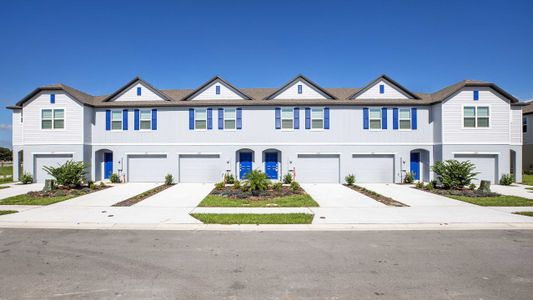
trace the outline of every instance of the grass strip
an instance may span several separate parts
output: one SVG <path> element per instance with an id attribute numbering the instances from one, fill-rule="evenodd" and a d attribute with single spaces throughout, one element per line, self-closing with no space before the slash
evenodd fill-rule
<path id="1" fill-rule="evenodd" d="M 11 187 L 9 186 L 0 186 L 0 189 L 5 189 Z"/>
<path id="2" fill-rule="evenodd" d="M 174 185 L 168 185 L 165 184 L 161 185 L 144 192 L 112 205 L 114 207 L 126 207 L 131 206 L 144 200 L 160 192 L 169 188 Z"/>
<path id="3" fill-rule="evenodd" d="M 521 215 L 526 216 L 533 217 L 533 211 L 525 211 L 523 212 L 514 212 L 513 214 Z"/>
<path id="4" fill-rule="evenodd" d="M 384 196 L 378 193 L 357 185 L 344 185 L 346 186 L 377 201 L 384 204 L 388 206 L 401 207 L 409 207 L 409 206 L 401 202 L 395 200 L 389 197 Z"/>
<path id="5" fill-rule="evenodd" d="M 308 194 L 294 195 L 287 196 L 268 199 L 242 199 L 210 194 L 206 196 L 198 206 L 201 207 L 319 207 L 318 203 Z"/>
<path id="6" fill-rule="evenodd" d="M 533 186 L 533 175 L 523 174 L 522 177 L 522 184 Z"/>
<path id="7" fill-rule="evenodd" d="M 206 224 L 311 224 L 313 219 L 314 215 L 310 214 L 300 213 L 274 214 L 216 214 L 194 213 L 190 215 Z"/>
<path id="8" fill-rule="evenodd" d="M 511 196 L 503 195 L 491 197 L 474 197 L 451 195 L 443 195 L 457 200 L 458 200 L 481 206 L 533 206 L 533 200 L 521 197 L 515 196 Z"/>
<path id="9" fill-rule="evenodd" d="M 64 196 L 46 197 L 34 197 L 27 194 L 20 195 L 14 196 L 0 200 L 0 205 L 49 205 L 54 203 L 61 202 L 81 195 L 68 195 Z"/>
<path id="10" fill-rule="evenodd" d="M 9 214 L 18 213 L 18 211 L 14 210 L 0 210 L 0 215 L 5 215 Z"/>

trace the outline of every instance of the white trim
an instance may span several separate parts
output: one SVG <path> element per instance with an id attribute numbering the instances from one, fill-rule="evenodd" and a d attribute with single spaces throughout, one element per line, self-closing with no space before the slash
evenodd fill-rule
<path id="1" fill-rule="evenodd" d="M 500 155 L 500 152 L 452 152 L 453 155 L 486 155 Z"/>
<path id="2" fill-rule="evenodd" d="M 310 107 L 310 130 L 315 131 L 324 131 L 325 129 L 325 107 Z M 322 114 L 322 118 L 320 119 L 313 119 L 313 109 L 317 109 L 321 110 Z M 313 120 L 322 120 L 322 127 L 320 128 L 313 128 Z"/>
<path id="3" fill-rule="evenodd" d="M 56 106 L 52 107 L 44 107 L 40 108 L 40 112 L 39 119 L 40 121 L 39 125 L 39 129 L 42 131 L 50 131 L 54 132 L 59 131 L 65 131 L 67 126 L 66 127 L 67 112 L 66 108 L 61 106 Z M 45 110 L 52 110 L 52 118 L 50 119 L 52 122 L 52 128 L 48 129 L 43 129 L 42 126 L 42 120 L 43 122 L 42 115 L 42 111 Z M 62 109 L 63 111 L 63 119 L 64 125 L 63 123 L 63 128 L 54 128 L 54 110 L 60 110 Z"/>
<path id="4" fill-rule="evenodd" d="M 209 130 L 208 129 L 208 109 L 207 107 L 205 108 L 195 108 L 193 109 L 194 117 L 194 131 L 200 131 L 200 132 Z M 197 118 L 197 112 L 200 111 L 205 111 L 205 125 L 205 129 L 198 129 L 196 125 L 196 122 L 199 121 L 203 121 L 204 119 L 201 119 Z"/>
<path id="5" fill-rule="evenodd" d="M 201 155 L 199 156 L 206 155 L 217 155 L 222 156 L 222 153 L 220 152 L 177 152 L 178 158 L 181 155 Z"/>
<path id="6" fill-rule="evenodd" d="M 338 155 L 340 158 L 341 153 L 323 152 L 298 152 L 300 153 L 296 153 L 297 158 L 300 155 L 319 155 L 317 156 L 326 155 Z"/>
<path id="7" fill-rule="evenodd" d="M 73 155 L 76 153 L 74 152 L 55 152 L 51 151 L 53 152 L 31 152 L 31 154 L 32 156 L 37 155 L 57 155 Z"/>
<path id="8" fill-rule="evenodd" d="M 388 152 L 355 152 L 351 153 L 352 156 L 363 155 L 391 155 L 396 156 L 397 154 L 398 153 Z"/>
<path id="9" fill-rule="evenodd" d="M 369 107 L 368 110 L 368 130 L 371 131 L 380 131 L 384 130 L 383 127 L 383 112 L 382 108 L 384 107 Z M 379 118 L 380 124 L 379 128 L 372 128 L 371 125 L 371 121 L 374 120 L 379 120 L 376 118 L 372 119 L 371 116 L 371 111 L 373 110 L 379 110 Z"/>
<path id="10" fill-rule="evenodd" d="M 237 108 L 235 107 L 231 107 L 229 108 L 222 108 L 223 112 L 222 125 L 224 131 L 236 131 L 237 129 Z M 235 128 L 226 128 L 226 125 L 227 109 L 234 110 L 234 116 L 236 116 L 232 119 L 228 118 L 227 120 L 229 121 L 233 120 L 235 123 Z"/>
<path id="11" fill-rule="evenodd" d="M 145 132 L 151 132 L 155 130 L 152 130 L 152 109 L 150 108 L 140 108 L 139 111 L 139 130 L 136 131 Z M 141 113 L 144 109 L 144 111 L 148 110 L 149 112 L 149 120 L 144 119 L 146 120 L 143 121 L 150 121 L 150 125 L 148 129 L 143 129 L 141 128 L 141 124 L 143 120 L 141 117 L 142 114 Z M 207 122 L 206 123 L 207 125 Z"/>
<path id="12" fill-rule="evenodd" d="M 492 127 L 492 119 L 491 117 L 492 113 L 492 109 L 491 104 L 481 104 L 476 103 L 472 104 L 462 104 L 461 109 L 461 129 L 466 130 L 471 130 L 469 129 L 476 130 L 490 130 Z M 488 120 L 489 118 L 489 126 L 487 127 L 478 127 L 477 122 L 478 124 L 478 118 L 477 113 L 478 107 L 488 107 L 489 111 Z M 474 117 L 475 123 L 475 127 L 465 127 L 464 124 L 464 108 L 467 107 L 475 107 L 475 112 Z"/>
<path id="13" fill-rule="evenodd" d="M 163 155 L 168 156 L 168 152 L 126 152 L 125 155 L 128 156 L 145 155 Z"/>
<path id="14" fill-rule="evenodd" d="M 110 112 L 110 132 L 120 132 L 124 131 L 123 116 L 123 110 L 121 109 L 111 109 Z M 120 129 L 113 129 L 113 112 L 117 112 L 117 110 L 120 114 L 120 122 L 121 124 Z M 128 117 L 128 122 L 129 120 L 129 115 Z M 117 122 L 119 121 L 114 121 Z"/>
<path id="15" fill-rule="evenodd" d="M 294 107 L 282 107 L 280 110 L 280 127 L 281 131 L 294 131 L 295 118 L 294 117 Z M 283 110 L 288 110 L 290 109 L 291 111 L 291 118 L 285 118 L 285 120 L 291 120 L 292 122 L 292 126 L 288 128 L 283 128 L 283 119 L 284 121 L 283 114 Z"/>

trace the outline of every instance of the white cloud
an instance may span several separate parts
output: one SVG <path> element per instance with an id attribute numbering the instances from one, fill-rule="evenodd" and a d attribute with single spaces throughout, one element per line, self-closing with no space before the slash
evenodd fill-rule
<path id="1" fill-rule="evenodd" d="M 0 124 L 0 130 L 11 130 L 12 126 L 11 124 Z"/>

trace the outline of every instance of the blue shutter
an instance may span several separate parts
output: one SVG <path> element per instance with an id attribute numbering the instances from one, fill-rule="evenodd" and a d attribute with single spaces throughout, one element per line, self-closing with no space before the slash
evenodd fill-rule
<path id="1" fill-rule="evenodd" d="M 55 94 L 50 94 L 50 102 L 51 104 L 55 104 Z"/>
<path id="2" fill-rule="evenodd" d="M 106 110 L 106 129 L 108 132 L 111 128 L 111 112 L 110 110 Z"/>
<path id="3" fill-rule="evenodd" d="M 330 116 L 329 109 L 330 108 L 326 107 L 324 109 L 324 129 L 329 129 L 330 127 Z"/>
<path id="4" fill-rule="evenodd" d="M 194 130 L 194 110 L 195 109 L 191 108 L 189 110 L 189 130 Z"/>
<path id="5" fill-rule="evenodd" d="M 417 128 L 417 108 L 411 108 L 411 110 L 412 126 L 411 126 L 413 130 L 416 130 Z"/>
<path id="6" fill-rule="evenodd" d="M 382 129 L 387 129 L 387 108 L 383 107 L 385 108 L 382 108 Z"/>
<path id="7" fill-rule="evenodd" d="M 212 129 L 212 108 L 207 108 L 207 129 L 210 130 Z"/>
<path id="8" fill-rule="evenodd" d="M 157 130 L 157 109 L 152 109 L 152 130 Z"/>
<path id="9" fill-rule="evenodd" d="M 299 129 L 299 117 L 300 113 L 299 112 L 299 108 L 294 108 L 294 124 L 293 128 L 295 129 Z"/>
<path id="10" fill-rule="evenodd" d="M 275 128 L 277 129 L 281 129 L 281 108 L 277 107 L 276 109 L 275 107 Z"/>
<path id="11" fill-rule="evenodd" d="M 123 130 L 128 130 L 128 111 L 129 110 L 125 109 L 123 111 Z"/>
<path id="12" fill-rule="evenodd" d="M 397 130 L 399 126 L 397 125 L 399 125 L 398 108 L 393 108 L 393 129 L 396 130 Z"/>
<path id="13" fill-rule="evenodd" d="M 384 94 L 384 89 L 385 87 L 382 83 L 379 87 L 379 90 L 380 94 Z"/>
<path id="14" fill-rule="evenodd" d="M 369 112 L 368 108 L 363 108 L 363 129 L 369 129 Z"/>
<path id="15" fill-rule="evenodd" d="M 220 130 L 224 129 L 224 109 L 222 108 L 218 108 L 218 129 Z"/>
<path id="16" fill-rule="evenodd" d="M 140 116 L 139 109 L 135 109 L 134 112 L 134 130 L 139 130 L 140 126 Z"/>
<path id="17" fill-rule="evenodd" d="M 473 100 L 475 101 L 479 100 L 479 92 L 478 90 L 474 90 L 473 93 Z"/>
<path id="18" fill-rule="evenodd" d="M 238 130 L 242 129 L 242 108 L 237 108 L 236 110 L 236 114 L 237 122 L 236 127 Z"/>
<path id="19" fill-rule="evenodd" d="M 311 109 L 309 108 L 305 108 L 305 129 L 310 129 L 311 127 Z"/>
<path id="20" fill-rule="evenodd" d="M 137 96 L 141 96 L 142 91 L 141 93 L 142 90 L 141 87 L 137 87 Z"/>

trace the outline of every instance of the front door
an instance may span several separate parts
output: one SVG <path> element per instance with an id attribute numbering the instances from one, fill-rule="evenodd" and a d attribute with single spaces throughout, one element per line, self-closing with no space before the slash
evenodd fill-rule
<path id="1" fill-rule="evenodd" d="M 412 152 L 410 155 L 410 171 L 414 178 L 414 180 L 420 180 L 420 153 L 418 152 Z"/>
<path id="2" fill-rule="evenodd" d="M 240 179 L 245 179 L 248 174 L 252 169 L 252 153 L 250 152 L 240 152 L 239 157 L 239 162 L 240 162 L 239 166 L 240 170 L 239 175 L 240 173 Z"/>
<path id="3" fill-rule="evenodd" d="M 105 152 L 104 155 L 104 179 L 109 179 L 110 177 L 113 172 L 113 153 L 111 152 Z"/>
<path id="4" fill-rule="evenodd" d="M 265 172 L 268 178 L 271 179 L 278 179 L 278 153 L 276 152 L 267 152 L 269 153 L 265 153 Z"/>

